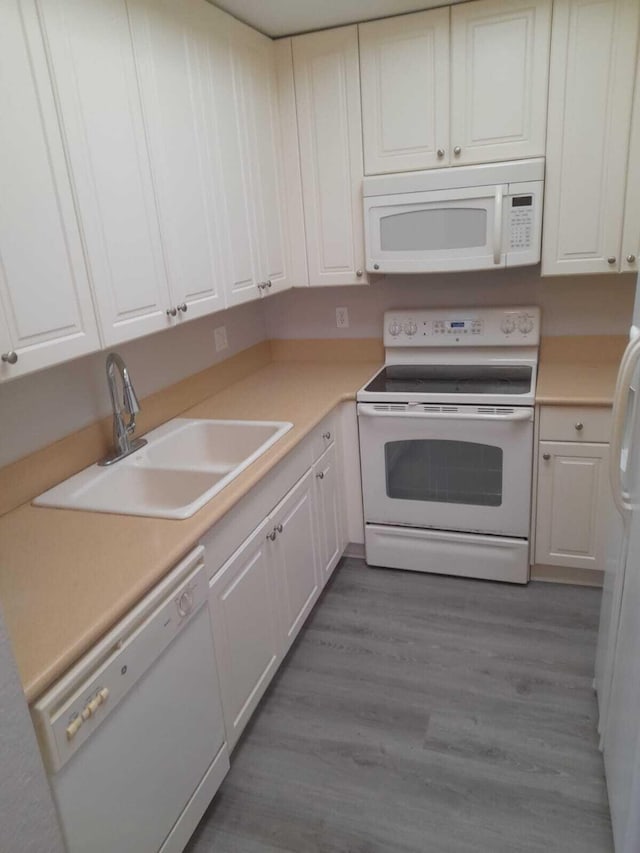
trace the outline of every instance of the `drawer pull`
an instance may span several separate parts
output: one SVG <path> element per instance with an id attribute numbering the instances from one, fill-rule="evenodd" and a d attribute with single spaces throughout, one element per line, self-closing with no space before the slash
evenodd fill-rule
<path id="1" fill-rule="evenodd" d="M 575 429 L 578 431 L 582 431 L 584 427 L 583 423 L 581 422 L 577 422 L 575 425 Z"/>
<path id="2" fill-rule="evenodd" d="M 550 460 L 551 456 L 551 454 L 547 452 L 543 453 L 543 459 L 546 461 Z"/>

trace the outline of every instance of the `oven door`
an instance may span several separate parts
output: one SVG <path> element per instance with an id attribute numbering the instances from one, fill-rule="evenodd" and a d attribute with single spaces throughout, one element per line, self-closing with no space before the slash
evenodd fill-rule
<path id="1" fill-rule="evenodd" d="M 529 535 L 533 437 L 533 407 L 437 406 L 417 404 L 361 404 L 358 409 L 365 522 L 483 533 L 525 538 Z"/>

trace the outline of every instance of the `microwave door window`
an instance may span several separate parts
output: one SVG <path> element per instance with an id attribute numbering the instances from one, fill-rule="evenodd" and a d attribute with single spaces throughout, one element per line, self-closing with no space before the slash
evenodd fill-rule
<path id="1" fill-rule="evenodd" d="M 503 489 L 503 452 L 501 448 L 485 444 L 462 441 L 422 439 L 391 441 L 385 444 L 385 468 L 387 496 L 392 499 L 498 507 L 502 505 Z"/>
<path id="2" fill-rule="evenodd" d="M 448 207 L 439 207 L 421 208 L 380 216 L 380 249 L 385 252 L 431 252 L 472 249 L 487 246 L 487 208 L 469 207 Z"/>

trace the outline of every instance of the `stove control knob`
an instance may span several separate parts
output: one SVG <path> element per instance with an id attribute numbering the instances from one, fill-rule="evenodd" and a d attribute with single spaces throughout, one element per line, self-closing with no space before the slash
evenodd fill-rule
<path id="1" fill-rule="evenodd" d="M 519 331 L 523 334 L 528 334 L 532 331 L 534 323 L 533 324 L 533 319 L 530 315 L 526 314 L 521 314 L 518 319 L 518 327 Z"/>
<path id="2" fill-rule="evenodd" d="M 397 337 L 401 333 L 402 329 L 401 324 L 397 320 L 393 320 L 390 324 L 388 328 L 389 332 L 393 337 Z"/>
<path id="3" fill-rule="evenodd" d="M 501 324 L 501 329 L 504 334 L 508 335 L 512 333 L 515 329 L 516 325 L 514 316 L 511 314 L 506 314 L 503 318 Z"/>
<path id="4" fill-rule="evenodd" d="M 417 324 L 411 320 L 404 324 L 404 331 L 408 336 L 412 336 L 416 334 L 417 330 Z"/>

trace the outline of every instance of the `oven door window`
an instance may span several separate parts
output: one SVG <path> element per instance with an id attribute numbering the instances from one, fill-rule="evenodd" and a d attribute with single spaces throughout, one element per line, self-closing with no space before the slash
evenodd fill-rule
<path id="1" fill-rule="evenodd" d="M 387 496 L 392 499 L 498 507 L 502 505 L 503 482 L 503 452 L 501 448 L 492 445 L 463 441 L 419 439 L 386 442 L 385 446 L 385 468 Z"/>

